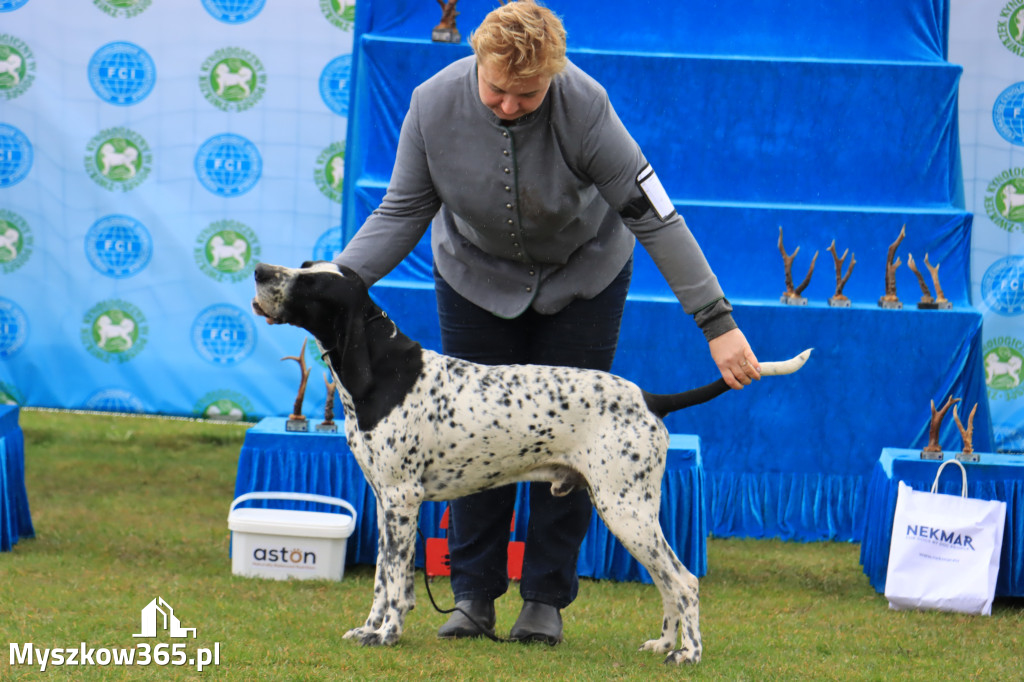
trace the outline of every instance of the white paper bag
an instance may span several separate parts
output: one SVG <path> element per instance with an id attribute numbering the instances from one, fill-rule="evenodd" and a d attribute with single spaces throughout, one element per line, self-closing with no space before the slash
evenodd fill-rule
<path id="1" fill-rule="evenodd" d="M 891 609 L 928 609 L 990 615 L 1000 560 L 1006 512 L 1006 502 L 967 498 L 967 472 L 959 461 L 949 459 L 940 466 L 930 493 L 916 491 L 900 480 L 892 533 L 886 580 L 885 594 Z M 958 496 L 937 493 L 939 477 L 948 464 L 959 465 L 962 475 L 962 494 Z"/>

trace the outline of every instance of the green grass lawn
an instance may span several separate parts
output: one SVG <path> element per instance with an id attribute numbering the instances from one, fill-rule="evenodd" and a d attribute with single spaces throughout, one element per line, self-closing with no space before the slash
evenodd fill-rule
<path id="1" fill-rule="evenodd" d="M 660 598 L 654 586 L 583 579 L 578 600 L 564 612 L 566 641 L 560 647 L 436 640 L 435 631 L 447 618 L 432 609 L 418 573 L 417 608 L 408 617 L 404 639 L 394 648 L 363 648 L 342 639 L 344 631 L 363 622 L 372 596 L 372 566 L 349 566 L 342 582 L 244 579 L 231 575 L 227 518 L 245 425 L 58 413 L 23 409 L 20 420 L 26 439 L 26 479 L 37 538 L 21 540 L 10 553 L 0 554 L 0 643 L 50 648 L 129 648 L 144 642 L 169 645 L 186 640 L 132 638 L 140 630 L 140 610 L 158 595 L 171 605 L 184 626 L 197 628 L 197 638 L 187 640 L 186 658 L 219 646 L 220 662 L 198 673 L 193 666 L 52 666 L 42 674 L 37 666 L 11 665 L 9 650 L 0 662 L 0 679 L 453 680 L 624 680 L 639 679 L 776 680 L 1024 680 L 1024 601 L 998 600 L 990 617 L 888 611 L 886 600 L 871 588 L 859 565 L 858 544 L 709 539 L 709 573 L 701 582 L 704 659 L 697 667 L 664 667 L 660 657 L 636 649 L 660 630 Z M 507 634 L 520 604 L 516 588 L 498 603 L 498 634 Z M 452 605 L 447 580 L 436 580 L 431 588 L 443 608 Z"/>

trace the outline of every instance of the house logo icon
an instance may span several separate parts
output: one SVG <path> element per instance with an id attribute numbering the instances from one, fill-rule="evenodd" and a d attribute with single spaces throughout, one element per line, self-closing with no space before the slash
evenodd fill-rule
<path id="1" fill-rule="evenodd" d="M 183 628 L 178 618 L 174 615 L 172 607 L 161 597 L 157 597 L 141 610 L 141 633 L 132 635 L 135 637 L 156 637 L 158 630 L 165 630 L 171 638 L 183 638 L 188 637 L 190 632 L 192 638 L 196 638 L 196 628 Z"/>

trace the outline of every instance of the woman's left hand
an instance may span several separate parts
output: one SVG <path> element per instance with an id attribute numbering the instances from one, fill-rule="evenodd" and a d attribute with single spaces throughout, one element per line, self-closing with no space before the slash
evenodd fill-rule
<path id="1" fill-rule="evenodd" d="M 734 389 L 741 389 L 753 381 L 761 379 L 760 366 L 754 353 L 740 329 L 735 328 L 709 341 L 709 349 L 712 357 L 727 385 Z"/>

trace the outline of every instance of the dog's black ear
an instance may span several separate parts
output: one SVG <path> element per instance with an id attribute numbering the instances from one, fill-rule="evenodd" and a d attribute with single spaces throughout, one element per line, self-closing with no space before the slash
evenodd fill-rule
<path id="1" fill-rule="evenodd" d="M 347 392 L 355 399 L 363 398 L 370 390 L 373 380 L 368 342 L 363 311 L 360 306 L 346 306 L 345 314 L 338 316 L 335 330 L 339 359 L 341 380 Z"/>
<path id="2" fill-rule="evenodd" d="M 307 260 L 302 262 L 300 266 L 300 268 L 304 269 L 309 267 L 313 265 L 316 261 Z"/>

